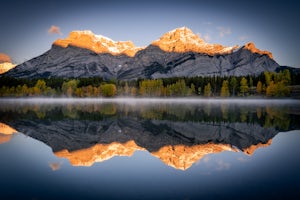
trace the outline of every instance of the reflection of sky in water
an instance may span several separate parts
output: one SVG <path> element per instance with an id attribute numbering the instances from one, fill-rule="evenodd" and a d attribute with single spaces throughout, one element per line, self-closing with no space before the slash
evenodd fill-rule
<path id="1" fill-rule="evenodd" d="M 0 170 L 0 185 L 3 195 L 10 194 L 16 195 L 20 194 L 25 198 L 27 194 L 29 199 L 43 197 L 80 198 L 108 197 L 125 198 L 154 198 L 159 197 L 183 199 L 196 197 L 213 198 L 230 198 L 239 197 L 252 199 L 259 197 L 264 199 L 290 195 L 299 195 L 299 174 L 300 160 L 299 149 L 300 131 L 292 131 L 278 134 L 273 140 L 271 146 L 258 149 L 251 157 L 241 152 L 225 152 L 218 154 L 211 154 L 206 156 L 186 171 L 177 170 L 166 165 L 146 151 L 136 151 L 132 157 L 116 157 L 101 163 L 96 163 L 90 167 L 72 167 L 68 160 L 55 157 L 50 148 L 42 143 L 21 134 L 16 134 L 10 142 L 0 145 L 0 155 L 2 159 Z M 54 172 L 48 164 L 55 163 L 60 167 Z"/>

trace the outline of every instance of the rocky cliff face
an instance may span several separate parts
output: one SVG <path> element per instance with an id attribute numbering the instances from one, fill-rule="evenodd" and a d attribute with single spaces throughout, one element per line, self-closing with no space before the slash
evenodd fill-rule
<path id="1" fill-rule="evenodd" d="M 258 75 L 264 71 L 274 71 L 279 65 L 267 55 L 262 55 L 257 53 L 253 53 L 245 47 L 243 47 L 238 50 L 228 54 L 223 54 L 211 55 L 192 52 L 179 53 L 173 52 L 166 52 L 155 46 L 148 46 L 147 48 L 138 52 L 135 57 L 122 65 L 123 66 L 118 73 L 117 77 L 120 79 L 133 79 L 137 76 L 141 78 L 157 78 L 180 77 L 209 76 L 235 76 Z"/>
<path id="2" fill-rule="evenodd" d="M 271 53 L 257 49 L 252 42 L 240 48 L 236 46 L 232 47 L 227 47 L 216 44 L 209 44 L 205 42 L 190 30 L 184 27 L 171 31 L 167 33 L 147 47 L 143 48 L 136 47 L 130 42 L 116 42 L 103 36 L 95 36 L 91 31 L 72 32 L 68 38 L 55 41 L 51 49 L 42 55 L 32 59 L 20 65 L 3 75 L 19 78 L 38 78 L 61 77 L 75 78 L 80 77 L 102 77 L 105 79 L 112 79 L 160 78 L 186 76 L 184 77 L 203 76 L 229 76 L 234 75 L 238 76 L 257 75 L 264 71 L 275 71 L 279 66 L 273 59 Z"/>

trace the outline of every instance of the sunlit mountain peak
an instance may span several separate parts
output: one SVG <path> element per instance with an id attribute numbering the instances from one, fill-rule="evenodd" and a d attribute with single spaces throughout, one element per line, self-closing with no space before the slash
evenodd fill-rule
<path id="1" fill-rule="evenodd" d="M 165 146 L 160 149 L 156 152 L 152 152 L 152 156 L 153 155 L 161 160 L 167 165 L 177 169 L 184 170 L 188 169 L 189 168 L 196 162 L 203 158 L 205 155 L 219 153 L 225 151 L 232 151 L 237 152 L 238 150 L 234 148 L 227 144 L 220 144 L 208 143 L 206 144 L 202 144 L 191 146 L 180 145 L 172 146 L 171 145 Z"/>
<path id="2" fill-rule="evenodd" d="M 15 66 L 16 68 L 16 65 L 9 62 L 3 62 L 5 63 L 0 63 L 0 74 L 2 74 L 14 68 Z"/>
<path id="3" fill-rule="evenodd" d="M 176 29 L 175 29 L 168 32 L 164 34 L 161 38 L 157 40 L 152 42 L 152 45 L 158 46 L 159 47 L 163 50 L 169 52 L 190 52 L 188 51 L 207 54 L 211 55 L 220 54 L 226 54 L 234 52 L 232 51 L 238 48 L 238 46 L 229 47 L 223 46 L 219 44 L 211 44 L 207 43 L 196 34 L 193 33 L 189 28 L 185 27 L 181 27 Z"/>
<path id="4" fill-rule="evenodd" d="M 55 153 L 56 156 L 65 158 L 69 159 L 70 163 L 74 166 L 90 166 L 94 164 L 96 162 L 102 162 L 112 158 L 115 156 L 132 156 L 135 151 L 140 150 L 144 150 L 144 148 L 140 147 L 133 141 L 129 141 L 125 143 L 112 142 L 114 143 L 106 144 L 97 144 L 91 147 L 74 151 L 63 150 Z"/>
<path id="5" fill-rule="evenodd" d="M 131 57 L 135 55 L 135 53 L 141 49 L 143 49 L 139 47 L 135 47 L 135 45 L 130 41 L 115 41 L 107 37 L 100 35 L 95 35 L 92 31 L 88 30 L 83 30 L 85 31 L 72 31 L 67 38 L 63 39 L 59 39 L 54 42 L 54 45 L 57 45 L 65 48 L 69 46 L 74 46 L 88 49 L 97 53 L 109 53 L 113 55 L 119 55 L 124 54 Z"/>
<path id="6" fill-rule="evenodd" d="M 13 64 L 11 59 L 10 56 L 4 53 L 0 53 L 0 74 L 2 74 L 8 71 L 16 66 L 17 65 Z"/>
<path id="7" fill-rule="evenodd" d="M 273 56 L 271 52 L 267 51 L 263 51 L 257 48 L 256 47 L 254 43 L 252 42 L 250 42 L 246 44 L 245 43 L 244 48 L 247 49 L 253 53 L 257 53 L 263 55 L 268 55 L 272 60 L 273 58 Z"/>

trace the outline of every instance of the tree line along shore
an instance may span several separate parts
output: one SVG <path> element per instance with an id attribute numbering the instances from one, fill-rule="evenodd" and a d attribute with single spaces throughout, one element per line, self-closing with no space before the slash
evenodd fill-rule
<path id="1" fill-rule="evenodd" d="M 18 79 L 10 77 L 0 77 L 0 96 L 3 97 L 63 97 L 111 97 L 120 96 L 143 97 L 185 97 L 189 96 L 212 97 L 239 97 L 254 96 L 281 97 L 300 96 L 300 75 L 291 75 L 290 71 L 286 69 L 277 73 L 275 72 L 264 72 L 258 76 L 240 76 L 222 77 L 218 76 L 206 77 L 179 77 L 155 79 L 141 79 L 125 81 L 123 80 L 105 80 L 99 77 L 70 79 L 60 78 L 30 79 Z"/>

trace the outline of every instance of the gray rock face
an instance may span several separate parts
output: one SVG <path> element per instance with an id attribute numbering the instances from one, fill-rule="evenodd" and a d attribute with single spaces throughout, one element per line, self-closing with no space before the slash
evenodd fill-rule
<path id="1" fill-rule="evenodd" d="M 156 78 L 179 77 L 212 76 L 229 76 L 233 75 L 238 76 L 257 75 L 264 71 L 274 71 L 280 66 L 275 61 L 268 56 L 254 53 L 246 49 L 242 48 L 230 54 L 213 56 L 191 52 L 182 53 L 166 52 L 162 51 L 159 47 L 151 45 L 144 49 L 139 51 L 134 57 L 129 57 L 125 55 L 118 56 L 114 56 L 110 54 L 98 54 L 89 50 L 71 46 L 64 48 L 53 45 L 50 50 L 39 56 L 23 63 L 3 75 L 19 78 L 42 78 L 61 77 L 68 78 L 91 77 L 102 77 L 105 79 L 115 79 L 126 80 L 142 78 Z"/>
<path id="2" fill-rule="evenodd" d="M 236 147 L 242 150 L 251 146 L 261 143 L 265 144 L 279 132 L 273 128 L 264 128 L 257 124 L 237 123 L 220 123 L 194 122 L 176 122 L 165 120 L 139 120 L 130 117 L 114 120 L 109 119 L 101 121 L 81 120 L 68 120 L 66 119 L 58 121 L 36 120 L 17 120 L 9 124 L 19 131 L 46 144 L 51 147 L 54 152 L 65 149 L 72 151 L 87 148 L 96 144 L 109 144 L 115 142 L 123 143 L 132 140 L 141 147 L 145 148 L 150 152 L 156 152 L 162 147 L 169 145 L 182 145 L 191 146 L 199 144 L 213 143 L 218 144 L 228 144 Z"/>

